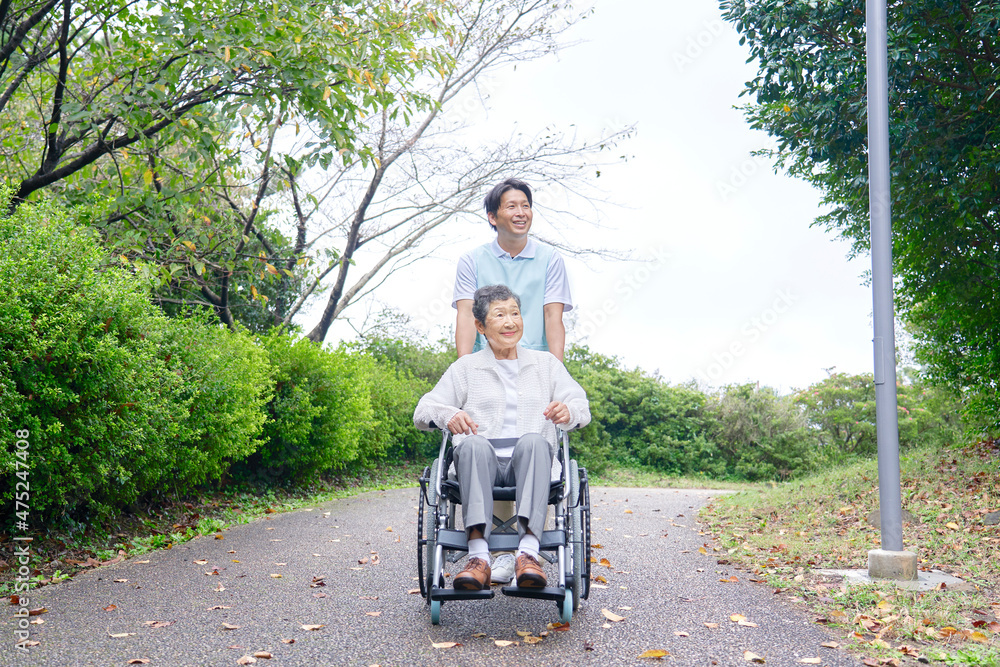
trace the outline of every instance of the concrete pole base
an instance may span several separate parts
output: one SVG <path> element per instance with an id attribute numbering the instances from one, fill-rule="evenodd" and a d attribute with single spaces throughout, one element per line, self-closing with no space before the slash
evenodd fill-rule
<path id="1" fill-rule="evenodd" d="M 868 551 L 868 574 L 871 579 L 884 579 L 904 581 L 914 581 L 918 579 L 917 568 L 917 555 L 909 551 L 891 551 L 878 549 Z"/>

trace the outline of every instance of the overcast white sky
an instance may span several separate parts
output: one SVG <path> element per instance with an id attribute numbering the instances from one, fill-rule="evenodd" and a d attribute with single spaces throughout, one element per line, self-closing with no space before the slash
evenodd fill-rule
<path id="1" fill-rule="evenodd" d="M 576 304 L 575 336 L 600 353 L 619 356 L 629 367 L 638 366 L 677 384 L 695 378 L 705 387 L 752 380 L 786 392 L 826 378 L 825 367 L 850 372 L 871 371 L 871 293 L 860 281 L 869 260 L 847 261 L 847 245 L 822 229 L 809 226 L 819 212 L 819 192 L 783 174 L 775 175 L 770 165 L 750 153 L 769 144 L 768 136 L 751 130 L 735 106 L 746 100 L 737 96 L 755 71 L 733 28 L 721 20 L 717 0 L 596 0 L 594 14 L 573 29 L 568 38 L 582 41 L 559 54 L 504 73 L 496 81 L 487 119 L 491 131 L 508 132 L 516 125 L 527 132 L 573 124 L 584 134 L 596 135 L 602 128 L 637 124 L 637 133 L 619 148 L 631 156 L 628 161 L 603 170 L 599 181 L 609 198 L 623 205 L 604 207 L 605 229 L 581 228 L 577 243 L 629 250 L 644 262 L 567 258 Z M 449 299 L 458 254 L 492 238 L 484 221 L 430 258 L 392 278 L 380 289 L 379 299 L 411 314 L 436 339 L 455 322 Z M 550 232 L 542 209 L 536 211 L 535 230 L 543 236 Z M 348 326 L 336 323 L 328 340 L 353 336 Z"/>

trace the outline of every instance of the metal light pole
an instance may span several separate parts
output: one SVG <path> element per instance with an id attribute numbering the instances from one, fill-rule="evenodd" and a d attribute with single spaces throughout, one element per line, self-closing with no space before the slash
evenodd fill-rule
<path id="1" fill-rule="evenodd" d="M 876 393 L 876 414 L 881 532 L 881 549 L 869 551 L 869 577 L 874 578 L 916 580 L 916 554 L 903 551 L 896 382 L 892 257 L 888 112 L 887 29 L 886 0 L 866 0 L 868 128 L 869 170 L 874 337 L 874 377 Z"/>

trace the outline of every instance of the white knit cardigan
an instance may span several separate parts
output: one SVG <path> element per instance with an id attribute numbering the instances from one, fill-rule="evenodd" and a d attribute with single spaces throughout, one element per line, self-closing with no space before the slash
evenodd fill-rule
<path id="1" fill-rule="evenodd" d="M 455 414 L 463 409 L 478 426 L 478 434 L 489 439 L 500 437 L 506 406 L 506 395 L 494 353 L 488 348 L 463 356 L 450 366 L 434 388 L 420 399 L 414 413 L 414 425 L 421 430 L 444 429 Z M 567 430 L 581 428 L 590 422 L 591 416 L 585 391 L 570 375 L 562 363 L 549 352 L 531 350 L 518 346 L 517 355 L 519 366 L 517 383 L 518 395 L 516 429 L 518 436 L 536 432 L 548 440 L 554 456 L 558 445 L 555 425 L 544 417 L 543 412 L 550 402 L 559 401 L 568 405 L 571 421 L 561 427 Z M 452 438 L 456 446 L 467 436 L 460 434 Z"/>

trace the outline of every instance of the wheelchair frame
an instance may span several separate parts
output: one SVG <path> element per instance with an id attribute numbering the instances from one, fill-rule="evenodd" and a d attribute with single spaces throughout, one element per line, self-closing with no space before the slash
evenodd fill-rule
<path id="1" fill-rule="evenodd" d="M 549 505 L 555 505 L 553 530 L 545 530 L 539 538 L 541 556 L 551 563 L 557 563 L 556 584 L 540 588 L 520 588 L 514 584 L 501 587 L 501 592 L 508 596 L 556 601 L 562 623 L 569 623 L 581 600 L 589 598 L 591 557 L 589 485 L 585 468 L 569 457 L 569 437 L 566 431 L 557 428 L 562 444 L 557 456 L 561 463 L 560 479 L 550 484 Z M 430 466 L 425 468 L 419 480 L 417 560 L 421 594 L 430 606 L 432 624 L 440 624 L 441 605 L 449 601 L 493 599 L 493 586 L 481 591 L 470 591 L 447 588 L 444 574 L 448 563 L 455 563 L 469 550 L 465 530 L 455 528 L 456 509 L 460 504 L 456 482 L 446 479 L 453 452 L 448 443 L 451 432 L 442 428 L 442 440 L 438 456 Z M 490 551 L 515 551 L 519 542 L 515 516 L 504 523 L 493 516 L 494 527 L 489 540 Z"/>

